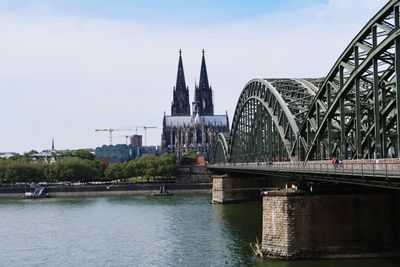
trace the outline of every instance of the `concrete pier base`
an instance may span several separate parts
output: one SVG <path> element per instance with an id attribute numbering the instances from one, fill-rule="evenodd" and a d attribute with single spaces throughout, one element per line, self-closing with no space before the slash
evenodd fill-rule
<path id="1" fill-rule="evenodd" d="M 292 189 L 286 189 L 281 191 L 265 193 L 263 197 L 263 218 L 262 241 L 262 251 L 265 257 L 289 259 L 312 258 L 384 257 L 400 255 L 400 194 L 396 191 L 381 192 L 345 193 L 316 194 L 306 193 Z"/>
<path id="2" fill-rule="evenodd" d="M 256 200 L 260 200 L 261 198 L 260 188 L 263 188 L 265 185 L 265 177 L 256 177 L 248 178 L 236 176 L 220 175 L 213 175 L 213 179 L 212 200 L 213 203 L 233 203 L 247 201 Z"/>
<path id="3" fill-rule="evenodd" d="M 270 177 L 269 178 L 261 176 L 250 176 L 252 175 L 244 176 L 218 175 L 213 175 L 212 178 L 213 178 L 212 201 L 214 203 L 234 203 L 247 201 L 260 200 L 262 199 L 261 193 L 263 189 L 274 187 L 282 187 L 288 181 L 285 179 L 274 179 Z"/>

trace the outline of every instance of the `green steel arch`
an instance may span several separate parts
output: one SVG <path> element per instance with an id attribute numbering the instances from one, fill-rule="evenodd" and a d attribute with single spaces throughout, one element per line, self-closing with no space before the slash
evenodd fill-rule
<path id="1" fill-rule="evenodd" d="M 216 163 L 225 163 L 229 162 L 228 142 L 227 140 L 229 140 L 229 136 L 226 136 L 226 134 L 220 133 L 217 136 L 214 149 L 214 157 L 213 161 Z"/>
<path id="2" fill-rule="evenodd" d="M 254 79 L 247 83 L 240 96 L 236 108 L 231 128 L 229 147 L 229 156 L 230 162 L 255 162 L 275 160 L 289 160 L 293 161 L 297 160 L 296 155 L 292 153 L 294 147 L 297 141 L 299 128 L 303 121 L 309 105 L 315 96 L 317 89 L 318 79 L 313 80 L 297 79 Z"/>
<path id="3" fill-rule="evenodd" d="M 327 159 L 335 156 L 345 159 L 354 159 L 392 157 L 400 157 L 400 92 L 400 19 L 400 0 L 391 0 L 374 16 L 356 36 L 338 59 L 326 77 L 322 79 L 254 79 L 247 83 L 241 93 L 236 107 L 228 144 L 228 154 L 226 158 L 229 162 L 255 162 L 273 160 L 305 161 Z"/>
<path id="4" fill-rule="evenodd" d="M 299 148 L 298 156 L 306 161 L 327 158 L 333 155 L 346 159 L 378 158 L 391 156 L 395 154 L 399 157 L 400 119 L 398 112 L 400 105 L 399 79 L 400 63 L 399 55 L 400 49 L 400 37 L 399 0 L 392 0 L 387 3 L 367 24 L 352 41 L 339 58 L 325 79 L 309 108 L 307 119 L 303 121 L 299 133 L 300 138 L 296 144 Z"/>

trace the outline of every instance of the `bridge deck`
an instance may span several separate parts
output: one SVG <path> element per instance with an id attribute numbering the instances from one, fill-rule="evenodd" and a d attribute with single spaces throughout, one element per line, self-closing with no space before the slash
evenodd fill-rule
<path id="1" fill-rule="evenodd" d="M 290 175 L 294 177 L 312 181 L 321 181 L 369 186 L 390 188 L 395 189 L 400 189 L 400 163 L 355 163 L 333 164 L 329 162 L 323 161 L 321 162 L 312 162 L 305 164 L 301 163 L 283 162 L 277 162 L 272 164 L 262 163 L 244 163 L 218 164 L 208 165 L 208 168 L 215 171 L 231 173 L 247 173 L 263 175 L 270 175 L 279 174 Z"/>

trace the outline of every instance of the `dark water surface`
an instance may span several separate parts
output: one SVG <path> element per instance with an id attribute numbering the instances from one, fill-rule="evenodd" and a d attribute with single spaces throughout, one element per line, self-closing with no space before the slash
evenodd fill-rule
<path id="1" fill-rule="evenodd" d="M 347 266 L 351 267 L 400 266 L 400 261 L 391 259 L 302 261 L 263 261 L 253 258 L 248 244 L 261 236 L 261 205 L 256 203 L 229 205 L 209 205 L 211 195 L 179 195 L 170 197 L 132 196 L 128 197 L 70 198 L 57 198 L 42 200 L 0 200 L 0 266 L 223 266 L 316 267 Z"/>

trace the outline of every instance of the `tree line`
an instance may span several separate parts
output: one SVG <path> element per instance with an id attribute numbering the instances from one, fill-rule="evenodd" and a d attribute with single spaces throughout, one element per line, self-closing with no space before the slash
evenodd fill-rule
<path id="1" fill-rule="evenodd" d="M 119 179 L 123 180 L 132 177 L 141 177 L 145 178 L 149 182 L 153 178 L 157 177 L 162 179 L 167 178 L 171 178 L 175 176 L 176 172 L 176 156 L 173 152 L 169 154 L 165 154 L 161 156 L 152 156 L 140 157 L 134 160 L 128 162 L 122 163 L 115 163 L 110 165 L 105 171 L 105 177 L 112 180 Z"/>
<path id="2" fill-rule="evenodd" d="M 133 177 L 144 177 L 149 181 L 153 177 L 169 178 L 175 176 L 176 168 L 176 158 L 174 154 L 166 154 L 158 157 L 152 156 L 140 157 L 134 160 L 124 163 L 118 163 L 110 164 L 107 168 L 102 162 L 95 159 L 87 153 L 79 152 L 73 156 L 61 157 L 51 164 L 44 160 L 37 160 L 33 161 L 27 156 L 19 156 L 8 159 L 0 159 L 0 185 L 12 185 L 18 183 L 43 182 L 51 183 L 64 182 L 81 182 L 110 181 L 118 179 L 125 179 Z"/>

